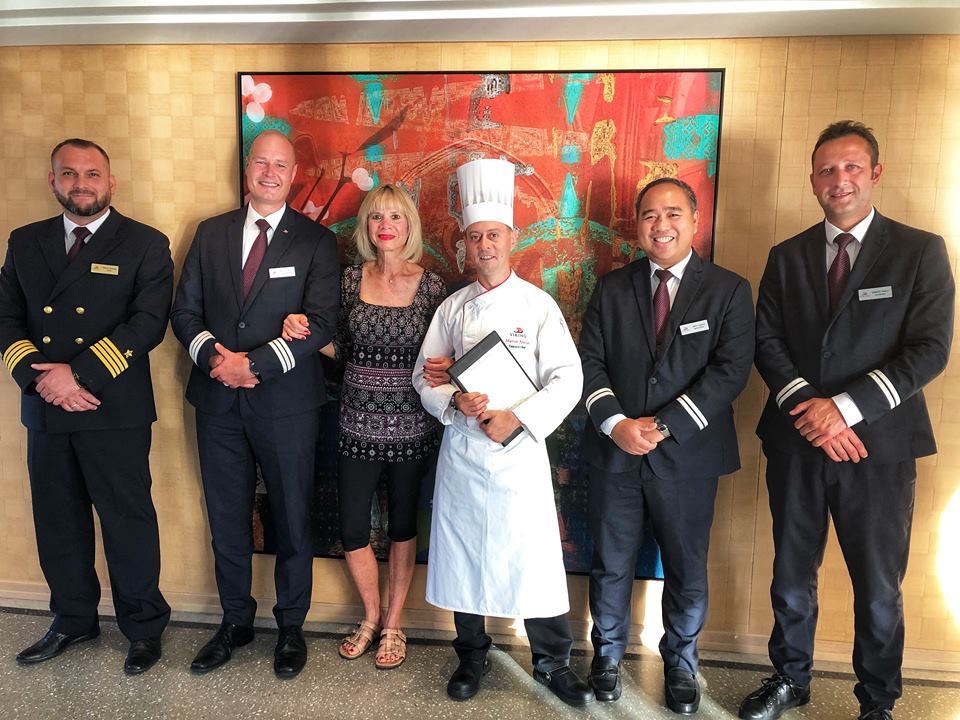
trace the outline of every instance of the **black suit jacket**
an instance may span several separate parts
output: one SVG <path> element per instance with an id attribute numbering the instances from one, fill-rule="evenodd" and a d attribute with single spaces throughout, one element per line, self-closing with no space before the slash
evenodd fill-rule
<path id="1" fill-rule="evenodd" d="M 662 478 L 672 475 L 715 476 L 735 471 L 740 465 L 732 403 L 747 384 L 754 350 L 754 320 L 752 296 L 746 279 L 702 259 L 694 252 L 685 270 L 668 319 L 661 353 L 656 353 L 649 261 L 645 257 L 600 278 L 583 318 L 580 346 L 584 375 L 584 401 L 592 422 L 586 429 L 583 446 L 584 460 L 608 472 L 625 472 L 638 468 L 643 457 L 625 453 L 600 430 L 602 422 L 619 412 L 630 418 L 658 415 L 667 425 L 672 434 L 647 455 L 652 469 Z M 708 328 L 691 332 L 704 320 Z"/>
<path id="2" fill-rule="evenodd" d="M 194 360 L 186 392 L 187 400 L 198 409 L 211 414 L 224 414 L 232 408 L 239 393 L 246 393 L 252 408 L 259 416 L 280 417 L 310 410 L 325 402 L 322 364 L 317 351 L 333 338 L 339 299 L 340 271 L 335 237 L 331 231 L 288 207 L 274 232 L 247 299 L 243 299 L 242 260 L 243 225 L 247 211 L 246 207 L 208 219 L 200 223 L 184 264 L 171 315 L 172 330 Z M 215 341 L 232 351 L 245 351 L 261 377 L 261 383 L 251 390 L 234 390 L 210 378 L 209 358 L 215 354 Z M 280 336 L 283 320 L 290 312 L 307 314 L 312 332 L 305 340 L 286 342 Z"/>
<path id="3" fill-rule="evenodd" d="M 66 261 L 64 218 L 60 215 L 13 230 L 0 278 L 0 350 L 5 364 L 22 390 L 21 420 L 30 429 L 57 432 L 126 428 L 150 423 L 156 419 L 148 352 L 163 340 L 173 287 L 173 267 L 167 238 L 158 230 L 127 218 L 113 209 L 70 265 Z M 36 392 L 35 381 L 39 373 L 31 368 L 31 363 L 69 363 L 80 382 L 102 401 L 98 410 L 70 413 L 43 401 Z"/>
<path id="4" fill-rule="evenodd" d="M 771 392 L 756 430 L 765 447 L 787 453 L 819 453 L 793 427 L 795 419 L 788 414 L 798 403 L 812 397 L 829 397 L 847 391 L 865 418 L 853 428 L 865 445 L 872 463 L 886 463 L 934 454 L 936 445 L 921 388 L 945 368 L 952 338 L 954 285 L 944 241 L 939 236 L 898 223 L 876 213 L 866 234 L 835 316 L 830 315 L 826 272 L 826 236 L 823 222 L 772 248 L 760 285 L 757 312 L 757 367 Z"/>

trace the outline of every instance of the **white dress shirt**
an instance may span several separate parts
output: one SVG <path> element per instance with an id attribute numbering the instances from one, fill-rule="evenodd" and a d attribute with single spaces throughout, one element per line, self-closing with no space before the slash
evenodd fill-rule
<path id="1" fill-rule="evenodd" d="M 247 215 L 244 223 L 242 253 L 242 263 L 241 268 L 245 264 L 250 251 L 256 239 L 260 233 L 260 229 L 256 222 L 264 218 L 270 225 L 266 232 L 268 247 L 276 228 L 281 220 L 286 209 L 286 205 L 284 205 L 278 210 L 266 216 L 262 216 L 254 209 L 252 205 L 248 205 Z"/>
<path id="2" fill-rule="evenodd" d="M 71 220 L 64 214 L 63 219 L 65 231 L 65 249 L 68 254 L 75 240 L 73 234 L 74 229 L 81 226 Z M 90 241 L 93 235 L 110 215 L 110 209 L 108 208 L 107 212 L 95 220 L 83 226 L 91 233 L 83 240 L 85 244 Z"/>

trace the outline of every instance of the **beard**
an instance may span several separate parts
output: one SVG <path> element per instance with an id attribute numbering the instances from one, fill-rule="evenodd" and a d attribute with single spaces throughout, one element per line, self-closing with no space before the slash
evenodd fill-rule
<path id="1" fill-rule="evenodd" d="M 82 207 L 76 204 L 69 196 L 65 196 L 55 189 L 53 192 L 58 201 L 64 209 L 77 216 L 82 217 L 90 217 L 96 215 L 109 206 L 111 199 L 111 194 L 108 192 L 100 196 L 95 196 L 95 198 L 87 207 Z"/>

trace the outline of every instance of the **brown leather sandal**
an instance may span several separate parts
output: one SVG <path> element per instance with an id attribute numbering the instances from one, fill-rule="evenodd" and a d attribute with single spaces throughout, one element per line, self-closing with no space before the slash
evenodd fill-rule
<path id="1" fill-rule="evenodd" d="M 382 631 L 379 645 L 375 662 L 375 666 L 379 669 L 392 669 L 400 666 L 406 660 L 406 636 L 400 629 L 387 628 Z M 388 660 L 381 658 L 393 658 Z"/>
<path id="2" fill-rule="evenodd" d="M 380 627 L 376 624 L 363 620 L 358 622 L 354 630 L 351 634 L 344 638 L 339 647 L 339 653 L 341 657 L 350 660 L 358 658 L 364 654 L 370 647 L 376 635 L 380 633 Z"/>

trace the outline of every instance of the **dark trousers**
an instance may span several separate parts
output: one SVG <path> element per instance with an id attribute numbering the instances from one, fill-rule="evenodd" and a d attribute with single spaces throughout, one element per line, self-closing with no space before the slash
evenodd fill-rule
<path id="1" fill-rule="evenodd" d="M 572 636 L 566 614 L 547 618 L 528 618 L 523 620 L 531 648 L 534 668 L 545 672 L 551 672 L 561 667 L 569 665 Z M 485 632 L 485 616 L 460 612 L 454 612 L 454 619 L 457 635 L 453 642 L 454 648 L 461 662 L 473 660 L 482 662 L 492 643 L 492 639 Z"/>
<path id="2" fill-rule="evenodd" d="M 170 610 L 159 589 L 160 555 L 157 519 L 151 496 L 151 478 L 148 460 L 152 429 L 147 425 L 128 429 L 50 433 L 28 430 L 28 464 L 40 565 L 51 592 L 50 610 L 55 614 L 52 629 L 65 634 L 84 634 L 98 628 L 97 608 L 101 589 L 95 569 L 95 529 L 92 509 L 96 509 L 100 522 L 114 605 L 120 630 L 131 641 L 160 636 L 169 620 Z"/>
<path id="3" fill-rule="evenodd" d="M 854 691 L 862 706 L 875 704 L 891 708 L 902 692 L 901 669 L 904 641 L 904 626 L 901 587 L 907 564 L 914 501 L 915 461 L 878 465 L 831 462 L 825 455 L 801 456 L 768 452 L 767 481 L 772 518 L 775 555 L 771 596 L 775 622 L 769 643 L 769 654 L 775 669 L 803 686 L 810 682 L 817 616 L 817 577 L 827 538 L 830 516 L 854 587 L 854 639 L 853 666 L 859 680 Z"/>
<path id="4" fill-rule="evenodd" d="M 664 634 L 659 645 L 665 668 L 680 667 L 696 674 L 698 666 L 697 641 L 706 619 L 708 594 L 707 557 L 718 478 L 659 478 L 653 472 L 645 457 L 638 470 L 627 473 L 609 473 L 590 467 L 589 506 L 594 549 L 590 572 L 589 595 L 593 623 L 591 637 L 596 655 L 621 659 L 627 646 L 631 614 L 631 599 L 637 554 L 642 539 L 644 524 L 649 523 L 660 549 L 665 581 L 662 600 Z"/>
<path id="5" fill-rule="evenodd" d="M 310 521 L 318 415 L 315 410 L 282 418 L 264 418 L 254 414 L 241 392 L 237 402 L 231 411 L 222 415 L 211 415 L 197 410 L 197 436 L 204 491 L 212 537 L 217 585 L 226 623 L 252 625 L 256 612 L 256 602 L 251 594 L 253 541 L 252 520 L 256 483 L 256 464 L 259 463 L 266 486 L 276 537 L 275 581 L 277 600 L 273 610 L 278 626 L 302 625 L 311 602 L 313 549 Z"/>

